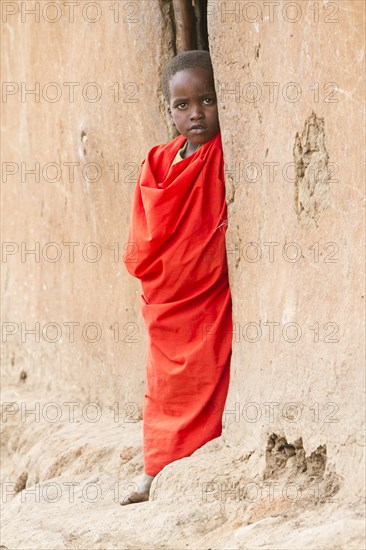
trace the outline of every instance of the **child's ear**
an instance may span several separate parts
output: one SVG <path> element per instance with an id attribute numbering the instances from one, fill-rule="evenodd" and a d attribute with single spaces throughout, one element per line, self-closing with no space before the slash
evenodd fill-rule
<path id="1" fill-rule="evenodd" d="M 175 123 L 172 116 L 171 111 L 171 110 L 169 107 L 167 110 L 170 121 L 173 126 L 175 125 Z"/>

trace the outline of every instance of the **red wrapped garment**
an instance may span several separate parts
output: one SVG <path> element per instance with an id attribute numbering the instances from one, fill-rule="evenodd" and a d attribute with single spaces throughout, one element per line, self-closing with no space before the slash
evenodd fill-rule
<path id="1" fill-rule="evenodd" d="M 232 332 L 232 306 L 228 275 L 225 236 L 227 225 L 227 211 L 225 197 L 224 168 L 221 136 L 220 132 L 196 150 L 192 155 L 172 165 L 173 160 L 186 138 L 180 135 L 166 144 L 154 146 L 142 163 L 134 195 L 127 251 L 123 260 L 130 274 L 140 279 L 143 292 L 141 299 L 142 314 L 147 328 L 147 349 L 146 392 L 144 396 L 143 423 L 144 472 L 149 475 L 155 475 L 166 465 L 180 458 L 189 456 L 207 442 L 222 434 L 222 416 L 229 386 Z"/>

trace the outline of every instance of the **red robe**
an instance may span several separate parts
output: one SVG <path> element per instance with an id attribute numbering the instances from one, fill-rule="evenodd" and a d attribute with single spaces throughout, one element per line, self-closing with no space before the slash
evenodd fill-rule
<path id="1" fill-rule="evenodd" d="M 144 470 L 146 474 L 155 475 L 166 465 L 180 458 L 190 456 L 195 450 L 222 434 L 222 416 L 229 386 L 232 332 L 232 306 L 228 275 L 225 236 L 227 225 L 227 211 L 225 197 L 224 166 L 220 131 L 192 155 L 172 165 L 172 161 L 186 140 L 181 135 L 166 144 L 154 146 L 142 163 L 134 194 L 127 250 L 123 260 L 129 273 L 140 279 L 142 287 L 141 301 L 142 313 L 147 329 L 146 389 L 143 408 L 143 432 Z"/>

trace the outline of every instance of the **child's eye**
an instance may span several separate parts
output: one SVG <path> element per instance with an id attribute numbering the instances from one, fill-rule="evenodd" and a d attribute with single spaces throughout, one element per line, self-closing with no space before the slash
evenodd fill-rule
<path id="1" fill-rule="evenodd" d="M 182 102 L 178 104 L 177 105 L 176 107 L 180 110 L 184 109 L 187 105 L 187 103 L 186 102 Z M 204 98 L 203 102 L 208 102 L 208 104 L 214 103 L 215 99 L 210 97 Z"/>

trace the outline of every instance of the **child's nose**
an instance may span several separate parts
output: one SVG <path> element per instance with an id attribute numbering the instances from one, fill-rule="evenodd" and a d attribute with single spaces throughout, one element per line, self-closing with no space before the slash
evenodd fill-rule
<path id="1" fill-rule="evenodd" d="M 196 107 L 192 107 L 191 113 L 190 116 L 192 120 L 198 119 L 203 117 L 203 111 L 202 106 L 198 106 Z"/>

